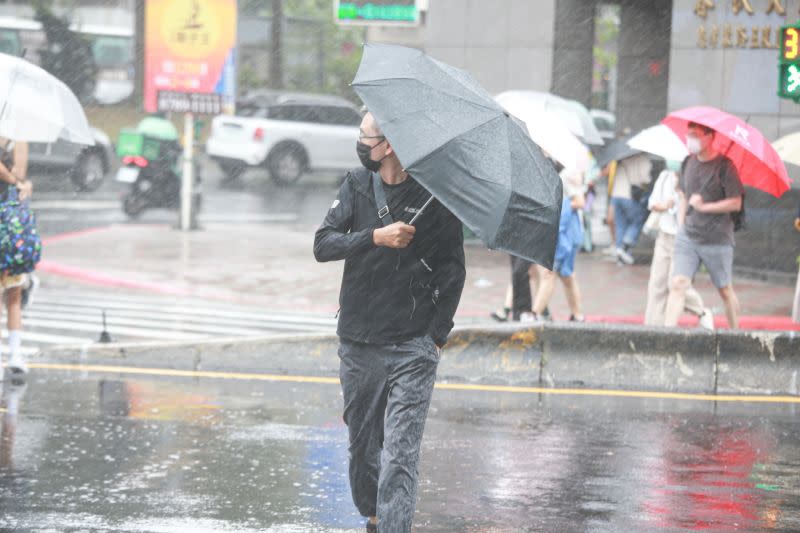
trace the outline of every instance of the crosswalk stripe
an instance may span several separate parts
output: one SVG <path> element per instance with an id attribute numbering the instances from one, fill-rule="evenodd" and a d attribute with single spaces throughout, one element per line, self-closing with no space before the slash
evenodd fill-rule
<path id="1" fill-rule="evenodd" d="M 27 330 L 23 330 L 23 338 L 25 342 L 30 342 L 50 344 L 83 344 L 93 342 L 94 339 L 71 336 L 57 335 Z M 8 338 L 8 330 L 4 329 L 2 331 L 2 338 Z"/>
<path id="2" fill-rule="evenodd" d="M 212 336 L 198 333 L 184 333 L 151 328 L 141 328 L 125 326 L 116 326 L 114 329 L 117 334 L 135 337 L 156 339 L 163 340 L 188 340 L 207 339 Z M 36 328 L 56 329 L 64 331 L 78 331 L 98 333 L 100 329 L 97 324 L 76 321 L 60 320 L 48 320 L 29 318 L 24 320 L 24 326 L 28 326 Z"/>
<path id="3" fill-rule="evenodd" d="M 167 309 L 161 308 L 149 310 L 132 310 L 124 308 L 116 308 L 112 309 L 107 306 L 102 308 L 95 306 L 71 306 L 64 304 L 45 304 L 37 301 L 28 313 L 44 312 L 49 313 L 58 313 L 63 315 L 84 314 L 90 321 L 101 321 L 101 312 L 105 309 L 109 318 L 127 318 L 151 320 L 155 319 L 181 323 L 188 322 L 195 324 L 205 324 L 211 326 L 229 326 L 245 328 L 266 329 L 303 330 L 310 328 L 329 329 L 336 326 L 336 321 L 325 323 L 287 323 L 283 321 L 276 321 L 245 318 L 232 318 L 223 316 L 182 312 L 171 312 Z"/>
<path id="4" fill-rule="evenodd" d="M 286 314 L 266 314 L 247 311 L 234 311 L 222 307 L 218 308 L 175 305 L 174 300 L 170 303 L 162 306 L 156 303 L 117 302 L 113 300 L 91 300 L 82 298 L 76 301 L 56 301 L 52 299 L 38 298 L 34 306 L 42 304 L 69 307 L 79 307 L 108 310 L 113 309 L 126 310 L 153 311 L 171 314 L 183 314 L 193 316 L 202 316 L 218 318 L 228 318 L 240 320 L 250 320 L 274 323 L 294 323 L 303 325 L 336 326 L 336 320 L 332 318 Z"/>
<path id="5" fill-rule="evenodd" d="M 205 334 L 216 334 L 230 336 L 260 336 L 273 330 L 305 330 L 310 328 L 302 328 L 298 326 L 278 323 L 270 325 L 265 323 L 261 328 L 249 328 L 220 325 L 213 325 L 208 319 L 198 322 L 189 317 L 183 318 L 172 317 L 162 320 L 151 320 L 111 313 L 107 315 L 107 324 L 110 329 L 119 326 L 129 326 L 159 330 L 166 330 L 190 332 L 197 332 Z M 93 323 L 98 327 L 102 324 L 102 318 L 100 314 L 79 313 L 74 311 L 52 312 L 36 309 L 31 309 L 24 312 L 24 318 L 40 319 L 44 321 L 77 320 Z"/>
<path id="6" fill-rule="evenodd" d="M 106 311 L 106 327 L 114 342 L 167 341 L 186 341 L 205 340 L 217 337 L 260 337 L 283 333 L 329 333 L 335 331 L 337 320 L 329 315 L 308 315 L 263 311 L 257 307 L 225 302 L 220 303 L 193 297 L 171 298 L 164 296 L 115 291 L 104 292 L 72 288 L 42 287 L 34 296 L 32 304 L 23 311 L 23 336 L 25 349 L 88 345 L 97 342 L 103 326 L 103 311 Z M 7 348 L 0 342 L 0 353 Z"/>

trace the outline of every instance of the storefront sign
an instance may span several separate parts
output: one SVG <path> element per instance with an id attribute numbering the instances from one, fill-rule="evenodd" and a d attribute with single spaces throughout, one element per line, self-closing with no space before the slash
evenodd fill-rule
<path id="1" fill-rule="evenodd" d="M 237 5 L 236 0 L 147 0 L 145 19 L 145 73 L 144 102 L 146 112 L 165 111 L 217 114 L 221 112 L 233 113 L 236 85 L 236 47 Z"/>
<path id="2" fill-rule="evenodd" d="M 696 0 L 694 14 L 703 21 L 697 31 L 697 47 L 705 49 L 727 48 L 772 49 L 779 49 L 781 41 L 781 24 L 747 24 L 747 16 L 753 16 L 760 11 L 767 15 L 778 17 L 786 17 L 785 0 Z M 740 16 L 742 23 L 728 23 L 722 24 L 706 23 L 708 14 L 725 4 L 729 7 L 734 16 Z"/>

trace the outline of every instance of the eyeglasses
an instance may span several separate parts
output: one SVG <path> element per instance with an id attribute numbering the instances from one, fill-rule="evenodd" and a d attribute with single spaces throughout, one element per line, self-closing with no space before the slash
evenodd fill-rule
<path id="1" fill-rule="evenodd" d="M 369 136 L 361 134 L 359 134 L 358 141 L 362 141 L 366 139 L 379 139 L 383 140 L 387 138 L 386 137 L 382 135 L 376 136 Z"/>

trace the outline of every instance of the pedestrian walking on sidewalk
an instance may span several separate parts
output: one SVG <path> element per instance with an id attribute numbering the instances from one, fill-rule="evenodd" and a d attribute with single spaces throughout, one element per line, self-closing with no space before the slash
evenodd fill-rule
<path id="1" fill-rule="evenodd" d="M 645 219 L 646 210 L 643 204 L 645 194 L 650 182 L 652 164 L 647 155 L 639 154 L 627 158 L 618 162 L 615 174 L 611 201 L 613 206 L 615 229 L 616 257 L 621 264 L 630 265 L 634 263 L 634 259 L 630 252 L 637 242 Z"/>
<path id="2" fill-rule="evenodd" d="M 32 216 L 26 204 L 32 193 L 32 183 L 27 179 L 28 149 L 27 143 L 0 138 L 0 261 L 2 265 L 0 272 L 0 279 L 7 316 L 8 342 L 8 358 L 7 367 L 13 374 L 27 374 L 27 365 L 21 350 L 22 336 L 22 294 L 30 279 L 29 275 L 39 258 L 41 246 Z"/>
<path id="3" fill-rule="evenodd" d="M 403 168 L 393 148 L 370 112 L 362 120 L 357 150 L 364 168 L 350 172 L 315 236 L 314 255 L 319 262 L 345 260 L 338 326 L 341 385 L 344 399 L 344 420 L 349 430 L 349 475 L 353 500 L 360 513 L 368 519 L 367 530 L 385 533 L 410 531 L 416 502 L 417 474 L 421 442 L 441 352 L 453 326 L 453 318 L 461 296 L 465 278 L 462 223 L 437 200 L 419 213 L 431 195 Z M 420 213 L 414 225 L 409 224 Z"/>
<path id="4" fill-rule="evenodd" d="M 732 272 L 735 242 L 733 213 L 741 211 L 743 200 L 743 187 L 737 169 L 729 158 L 715 150 L 713 146 L 715 130 L 691 121 L 688 126 L 687 147 L 691 155 L 684 161 L 679 182 L 679 189 L 681 198 L 678 219 L 680 227 L 676 236 L 673 257 L 673 271 L 666 311 L 665 326 L 675 326 L 686 305 L 686 294 L 701 264 L 705 265 L 723 301 L 730 328 L 735 329 L 739 327 L 739 303 L 732 285 Z"/>
<path id="5" fill-rule="evenodd" d="M 673 254 L 678 225 L 677 213 L 680 206 L 680 195 L 678 191 L 678 176 L 676 172 L 680 169 L 680 162 L 670 161 L 658 177 L 648 201 L 648 207 L 651 213 L 648 223 L 655 219 L 654 225 L 658 231 L 651 264 L 644 324 L 650 326 L 664 326 L 667 300 L 669 295 L 669 285 L 673 269 Z M 685 310 L 700 318 L 700 326 L 713 331 L 714 326 L 712 310 L 705 308 L 701 295 L 692 287 L 688 287 L 685 297 Z"/>
<path id="6" fill-rule="evenodd" d="M 570 321 L 584 322 L 579 285 L 574 270 L 576 257 L 583 242 L 583 225 L 580 215 L 585 203 L 585 191 L 582 174 L 562 175 L 564 185 L 564 192 L 553 271 L 536 264 L 539 275 L 539 282 L 534 300 L 532 313 L 522 315 L 521 321 L 541 321 L 553 295 L 557 273 L 563 284 L 571 314 Z"/>
<path id="7" fill-rule="evenodd" d="M 792 317 L 794 322 L 800 323 L 800 256 L 798 256 L 798 261 L 799 265 L 798 272 L 798 276 L 796 284 L 793 307 L 793 312 Z M 794 222 L 794 226 L 796 230 L 800 232 L 800 207 Z"/>

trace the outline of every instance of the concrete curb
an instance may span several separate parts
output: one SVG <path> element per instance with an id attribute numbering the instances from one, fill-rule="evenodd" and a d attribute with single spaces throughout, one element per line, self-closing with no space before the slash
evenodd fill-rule
<path id="1" fill-rule="evenodd" d="M 439 381 L 563 387 L 581 387 L 731 394 L 798 394 L 798 371 L 800 367 L 800 335 L 796 332 L 743 332 L 661 329 L 618 325 L 549 323 L 527 327 L 512 325 L 460 328 L 452 334 L 439 367 Z M 40 357 L 44 363 L 96 364 L 193 370 L 338 376 L 338 338 L 332 334 L 274 336 L 259 338 L 231 338 L 200 342 L 148 343 L 99 345 L 48 351 Z"/>

